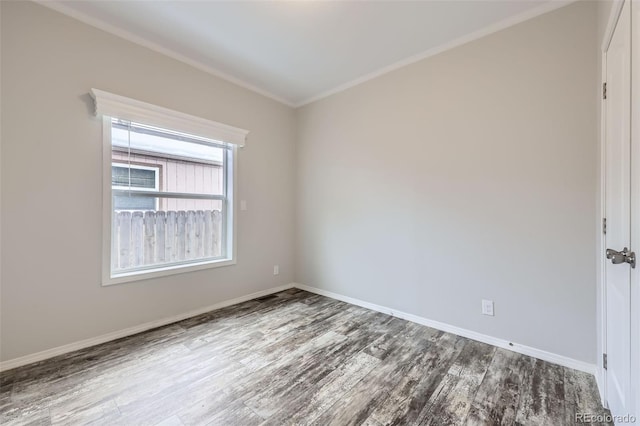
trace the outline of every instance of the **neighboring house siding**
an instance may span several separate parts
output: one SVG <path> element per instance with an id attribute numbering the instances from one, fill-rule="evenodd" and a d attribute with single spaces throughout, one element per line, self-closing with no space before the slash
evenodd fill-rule
<path id="1" fill-rule="evenodd" d="M 223 168 L 216 165 L 184 161 L 139 154 L 131 154 L 131 164 L 159 166 L 159 183 L 161 191 L 174 192 L 186 192 L 188 188 L 192 188 L 198 193 L 223 193 Z M 219 210 L 221 206 L 219 201 L 208 200 L 160 199 L 158 210 L 209 210 L 214 209 Z M 129 160 L 127 152 L 112 151 L 112 161 L 126 164 Z"/>

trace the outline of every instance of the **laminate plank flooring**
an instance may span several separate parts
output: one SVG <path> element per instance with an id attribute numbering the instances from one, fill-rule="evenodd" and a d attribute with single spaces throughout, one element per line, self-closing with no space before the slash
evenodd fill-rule
<path id="1" fill-rule="evenodd" d="M 603 414 L 593 376 L 314 294 L 294 289 L 211 312 L 160 328 L 9 371 L 0 374 L 0 425 L 150 425 L 165 426 L 198 425 L 477 425 L 573 425 L 576 412 Z"/>

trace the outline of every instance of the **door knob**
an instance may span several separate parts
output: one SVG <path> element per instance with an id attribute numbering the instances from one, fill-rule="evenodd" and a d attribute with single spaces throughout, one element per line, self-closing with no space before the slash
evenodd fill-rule
<path id="1" fill-rule="evenodd" d="M 624 246 L 624 248 L 621 252 L 610 249 L 606 249 L 606 257 L 611 260 L 613 264 L 617 264 L 626 263 L 630 264 L 633 269 L 636 265 L 636 257 L 634 252 L 630 252 L 628 248 Z"/>

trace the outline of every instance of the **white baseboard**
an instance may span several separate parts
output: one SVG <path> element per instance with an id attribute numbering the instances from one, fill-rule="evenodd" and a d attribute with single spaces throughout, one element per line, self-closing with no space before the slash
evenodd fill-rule
<path id="1" fill-rule="evenodd" d="M 152 329 L 170 324 L 199 315 L 212 311 L 275 293 L 292 288 L 294 284 L 288 284 L 260 291 L 244 296 L 221 302 L 184 313 L 146 323 L 83 340 L 24 356 L 5 361 L 0 362 L 0 371 L 4 371 L 40 361 L 57 356 L 132 335 Z"/>
<path id="2" fill-rule="evenodd" d="M 596 375 L 596 365 L 577 360 L 539 349 L 519 344 L 459 327 L 403 312 L 350 297 L 329 291 L 301 284 L 295 283 L 293 287 L 303 290 L 383 313 L 460 336 L 533 357 L 556 364 L 591 374 Z"/>
<path id="3" fill-rule="evenodd" d="M 125 329 L 109 333 L 6 361 L 0 362 L 0 371 L 8 370 L 71 352 L 111 341 L 163 326 L 212 311 L 282 291 L 293 287 L 393 316 L 423 325 L 502 348 L 595 375 L 597 380 L 600 379 L 596 373 L 595 365 L 531 347 L 514 343 L 501 339 L 458 327 L 371 303 L 325 290 L 296 283 L 293 283 L 264 290 L 229 300 L 224 301 L 174 316 L 153 321 Z M 601 389 L 601 384 L 597 383 Z"/>

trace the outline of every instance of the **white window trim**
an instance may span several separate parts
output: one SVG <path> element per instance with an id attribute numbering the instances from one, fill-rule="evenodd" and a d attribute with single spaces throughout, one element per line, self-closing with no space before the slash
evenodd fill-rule
<path id="1" fill-rule="evenodd" d="M 249 131 L 235 127 L 180 112 L 93 88 L 90 93 L 95 102 L 95 115 L 112 117 L 190 134 L 208 138 L 240 147 L 244 147 Z"/>
<path id="2" fill-rule="evenodd" d="M 102 286 L 106 286 L 155 278 L 237 264 L 237 215 L 238 207 L 235 195 L 237 186 L 237 148 L 243 146 L 248 131 L 166 109 L 134 100 L 92 89 L 91 94 L 96 103 L 96 115 L 103 115 L 103 222 Z M 222 231 L 226 233 L 226 257 L 221 259 L 206 260 L 185 265 L 169 265 L 148 270 L 141 270 L 111 275 L 112 200 L 111 171 L 112 160 L 111 117 L 138 121 L 146 124 L 211 138 L 229 144 L 232 152 L 232 160 L 226 168 L 228 214 Z M 131 108 L 136 114 L 127 113 L 129 104 Z M 123 112 L 119 113 L 118 106 Z M 204 132 L 203 127 L 209 130 Z"/>

